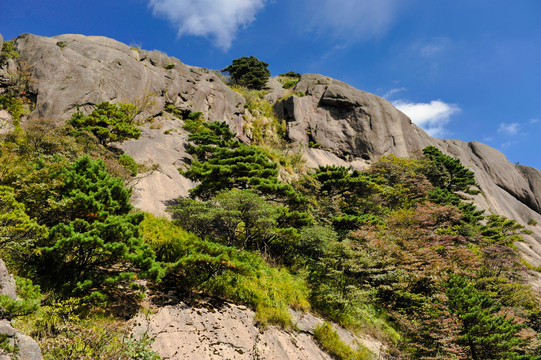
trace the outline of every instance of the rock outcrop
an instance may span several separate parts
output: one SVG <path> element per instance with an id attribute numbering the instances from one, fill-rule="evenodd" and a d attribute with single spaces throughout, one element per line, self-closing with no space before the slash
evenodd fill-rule
<path id="1" fill-rule="evenodd" d="M 173 104 L 182 109 L 204 112 L 210 121 L 224 121 L 235 122 L 243 111 L 244 99 L 225 85 L 213 71 L 185 65 L 178 60 L 158 51 L 147 51 L 131 47 L 111 39 L 97 36 L 63 35 L 50 38 L 24 34 L 14 40 L 21 57 L 31 68 L 31 75 L 34 80 L 30 91 L 37 96 L 36 107 L 31 116 L 45 118 L 65 119 L 79 108 L 89 110 L 96 104 L 104 101 L 137 103 L 146 102 L 142 104 L 145 110 L 141 118 L 154 117 L 162 112 L 165 104 Z"/>
<path id="2" fill-rule="evenodd" d="M 294 95 L 281 102 L 277 103 L 275 107 L 278 116 L 286 120 L 289 139 L 293 141 L 308 145 L 310 141 L 320 144 L 322 149 L 328 149 L 339 156 L 346 159 L 360 158 L 366 160 L 373 160 L 387 154 L 394 154 L 398 156 L 410 156 L 414 152 L 432 143 L 431 138 L 423 131 L 413 124 L 410 119 L 391 105 L 387 100 L 354 88 L 342 82 L 315 74 L 304 74 L 293 90 L 297 94 L 306 94 L 301 97 Z"/>
<path id="3" fill-rule="evenodd" d="M 228 303 L 217 304 L 204 303 L 197 305 L 181 303 L 162 307 L 151 318 L 141 314 L 133 320 L 135 335 L 140 337 L 144 335 L 154 339 L 152 348 L 160 353 L 164 359 L 174 360 L 195 359 L 199 360 L 228 359 L 246 360 L 257 359 L 290 360 L 331 360 L 330 356 L 322 350 L 312 337 L 315 327 L 324 321 L 314 316 L 293 312 L 298 331 L 287 331 L 271 326 L 261 329 L 256 326 L 254 312 L 246 307 Z M 354 348 L 360 345 L 367 347 L 375 354 L 379 354 L 383 346 L 377 340 L 370 338 L 361 338 L 341 328 L 336 329 L 342 340 Z"/>
<path id="4" fill-rule="evenodd" d="M 43 358 L 38 344 L 30 337 L 20 332 L 13 328 L 7 319 L 0 319 L 0 336 L 5 337 L 4 344 L 10 348 L 15 350 L 13 353 L 9 352 L 2 348 L 0 348 L 0 360 L 42 360 Z M 12 275 L 8 271 L 2 259 L 0 259 L 0 295 L 6 295 L 14 299 L 17 299 L 15 281 Z"/>

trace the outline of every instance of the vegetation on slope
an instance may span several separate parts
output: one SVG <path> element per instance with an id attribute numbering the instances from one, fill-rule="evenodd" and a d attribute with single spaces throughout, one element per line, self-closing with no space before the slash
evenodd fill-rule
<path id="1" fill-rule="evenodd" d="M 69 124 L 60 128 L 45 120 L 28 120 L 0 139 L 0 255 L 18 277 L 19 302 L 0 297 L 1 316 L 11 319 L 40 342 L 48 359 L 157 358 L 148 348 L 150 339 L 131 340 L 119 322 L 137 311 L 145 290 L 157 294 L 175 289 L 179 294 L 200 294 L 242 303 L 255 309 L 259 323 L 292 326 L 288 308 L 312 310 L 351 329 L 370 334 L 386 343 L 389 358 L 438 359 L 538 359 L 541 354 L 538 296 L 523 281 L 524 268 L 512 244 L 519 239 L 524 227 L 511 220 L 492 215 L 485 217 L 464 196 L 478 192 L 473 173 L 434 147 L 425 148 L 423 159 L 383 158 L 365 172 L 329 165 L 290 177 L 280 176 L 289 164 L 272 157 L 283 149 L 273 124 L 251 146 L 239 142 L 225 123 L 205 123 L 198 113 L 182 114 L 169 106 L 168 111 L 185 118 L 186 129 L 190 131 L 188 152 L 194 157 L 190 167 L 181 173 L 198 183 L 189 198 L 179 199 L 170 209 L 174 221 L 136 212 L 129 203 L 131 191 L 123 183 L 133 175 L 134 165 L 106 147 L 110 141 L 127 138 L 110 132 L 116 124 L 129 123 L 131 108 L 103 103 L 87 117 L 77 113 Z M 316 338 L 336 359 L 371 358 L 365 349 L 350 350 L 327 324 L 316 330 Z M 259 94 L 252 104 L 253 115 L 265 109 Z M 136 138 L 136 130 L 125 133 Z"/>

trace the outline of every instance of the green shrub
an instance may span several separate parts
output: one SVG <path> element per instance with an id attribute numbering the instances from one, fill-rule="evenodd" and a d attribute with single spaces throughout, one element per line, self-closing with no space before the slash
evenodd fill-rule
<path id="1" fill-rule="evenodd" d="M 319 342 L 323 349 L 336 359 L 341 360 L 371 360 L 375 359 L 374 354 L 364 347 L 360 347 L 356 350 L 351 349 L 349 346 L 342 341 L 337 333 L 328 322 L 322 324 L 317 326 L 314 331 L 314 337 Z"/>
<path id="2" fill-rule="evenodd" d="M 15 124 L 17 124 L 21 117 L 30 114 L 29 104 L 29 100 L 24 97 L 14 96 L 10 96 L 0 95 L 0 109 L 4 109 L 8 111 L 11 115 L 13 119 Z"/>
<path id="3" fill-rule="evenodd" d="M 0 318 L 5 319 L 11 319 L 15 317 L 24 316 L 34 313 L 40 308 L 41 294 L 39 286 L 33 284 L 31 280 L 19 277 L 15 277 L 17 290 L 16 289 L 17 299 L 13 299 L 7 295 L 0 295 Z"/>
<path id="4" fill-rule="evenodd" d="M 284 77 L 297 78 L 298 80 L 301 76 L 301 74 L 293 71 L 288 71 L 290 72 L 283 73 L 278 76 Z"/>
<path id="5" fill-rule="evenodd" d="M 18 59 L 20 55 L 19 54 L 15 48 L 14 42 L 11 40 L 7 41 L 4 41 L 3 44 L 2 51 L 0 55 L 0 60 L 4 61 L 11 58 L 12 59 Z"/>
<path id="6" fill-rule="evenodd" d="M 122 154 L 119 158 L 119 162 L 125 169 L 129 171 L 132 176 L 136 176 L 138 172 L 138 165 L 132 157 L 126 154 Z"/>
<path id="7" fill-rule="evenodd" d="M 163 67 L 167 70 L 170 70 L 175 68 L 175 64 L 173 63 L 171 63 Z"/>
<path id="8" fill-rule="evenodd" d="M 535 226 L 537 225 L 537 221 L 535 219 L 531 218 L 529 219 L 527 224 L 531 226 Z"/>
<path id="9" fill-rule="evenodd" d="M 66 47 L 67 45 L 68 44 L 64 41 L 59 41 L 55 44 L 62 49 Z"/>
<path id="10" fill-rule="evenodd" d="M 286 327 L 291 325 L 291 319 L 288 311 L 289 307 L 305 310 L 309 308 L 307 285 L 303 279 L 292 275 L 285 269 L 272 268 L 267 265 L 259 254 L 203 240 L 179 227 L 175 226 L 168 220 L 147 214 L 141 225 L 143 239 L 156 253 L 159 260 L 164 262 L 168 270 L 163 282 L 182 291 L 197 291 L 245 304 L 256 310 L 257 322 L 263 326 L 270 323 Z"/>

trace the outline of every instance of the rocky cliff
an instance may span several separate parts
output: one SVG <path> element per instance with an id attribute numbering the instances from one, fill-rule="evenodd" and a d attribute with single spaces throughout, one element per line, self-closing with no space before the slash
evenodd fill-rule
<path id="1" fill-rule="evenodd" d="M 194 184 L 180 175 L 177 170 L 185 164 L 189 156 L 184 149 L 186 135 L 180 124 L 163 112 L 164 106 L 170 104 L 187 111 L 201 111 L 208 121 L 218 120 L 228 122 L 242 140 L 250 141 L 244 131 L 245 99 L 225 85 L 215 73 L 206 69 L 189 66 L 160 52 L 133 48 L 108 38 L 77 35 L 64 35 L 48 38 L 24 34 L 14 40 L 22 61 L 28 64 L 33 81 L 29 90 L 36 106 L 29 117 L 65 120 L 78 108 L 88 112 L 101 101 L 137 103 L 142 110 L 138 120 L 144 121 L 141 139 L 128 141 L 119 146 L 137 161 L 149 164 L 150 171 L 139 176 L 134 183 L 134 205 L 144 210 L 163 215 L 167 201 L 185 195 Z M 483 193 L 473 198 L 479 207 L 516 220 L 525 225 L 532 219 L 541 224 L 541 171 L 530 167 L 511 164 L 502 153 L 481 143 L 432 138 L 412 123 L 410 119 L 382 98 L 354 88 L 345 83 L 316 74 L 304 74 L 292 90 L 284 90 L 276 80 L 270 79 L 268 99 L 273 103 L 276 115 L 287 122 L 287 138 L 304 149 L 304 157 L 309 165 L 334 164 L 365 168 L 381 157 L 390 154 L 416 157 L 425 146 L 433 145 L 450 155 L 458 158 L 474 172 Z M 180 307 L 163 309 L 145 325 L 157 336 L 162 336 L 160 316 L 170 316 L 173 331 L 166 336 L 194 337 L 194 341 L 206 341 L 199 350 L 204 358 L 213 358 L 212 353 L 227 351 L 234 358 L 246 358 L 241 352 L 268 352 L 268 358 L 289 358 L 270 355 L 277 351 L 295 353 L 299 350 L 282 350 L 283 343 L 300 343 L 304 349 L 311 349 L 314 345 L 301 339 L 301 335 L 282 334 L 274 338 L 278 344 L 274 350 L 267 349 L 260 340 L 268 336 L 249 328 L 240 346 L 225 336 L 210 334 L 212 327 L 198 328 L 197 321 L 204 323 L 208 313 L 192 321 L 184 308 Z M 533 233 L 525 238 L 525 242 L 517 245 L 528 262 L 535 266 L 541 266 L 541 229 L 533 225 L 526 225 Z M 177 328 L 179 321 L 192 322 L 197 335 Z M 179 354 L 168 358 L 181 358 L 189 355 L 175 345 L 167 346 L 168 352 Z M 317 358 L 301 351 L 301 355 L 287 355 L 291 358 Z M 319 149 L 309 148 L 309 142 L 321 144 Z M 532 285 L 540 282 L 532 272 Z M 12 70 L 1 69 L 0 77 Z M 219 316 L 230 316 L 230 309 Z M 244 325 L 253 323 L 245 313 L 248 317 Z M 210 321 L 218 321 L 215 314 Z"/>

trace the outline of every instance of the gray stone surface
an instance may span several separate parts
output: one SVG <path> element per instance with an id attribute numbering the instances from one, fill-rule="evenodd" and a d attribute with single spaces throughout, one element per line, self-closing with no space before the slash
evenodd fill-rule
<path id="1" fill-rule="evenodd" d="M 132 203 L 135 207 L 162 216 L 170 216 L 165 210 L 168 202 L 182 196 L 184 197 L 189 195 L 188 191 L 195 186 L 193 182 L 179 174 L 178 169 L 186 166 L 186 160 L 192 157 L 185 152 L 186 133 L 182 128 L 182 121 L 171 117 L 160 116 L 154 119 L 151 123 L 145 124 L 142 128 L 141 137 L 136 140 L 130 140 L 116 146 L 120 148 L 137 162 L 146 166 L 149 170 L 141 174 L 130 184 L 133 188 Z"/>
<path id="2" fill-rule="evenodd" d="M 307 144 L 311 141 L 320 144 L 322 149 L 330 151 L 345 159 L 352 158 L 361 158 L 365 160 L 374 160 L 384 155 L 393 154 L 400 156 L 407 156 L 416 151 L 420 150 L 432 141 L 427 134 L 412 123 L 410 119 L 391 105 L 387 100 L 354 88 L 342 82 L 315 74 L 304 74 L 293 90 L 307 95 L 302 98 L 294 95 L 276 104 L 275 109 L 279 117 L 287 121 L 288 135 L 291 141 Z"/>
<path id="3" fill-rule="evenodd" d="M 4 39 L 1 33 L 0 34 L 0 53 L 2 52 L 3 46 L 3 41 Z"/>
<path id="4" fill-rule="evenodd" d="M 42 360 L 41 350 L 36 342 L 30 337 L 20 332 L 13 328 L 8 320 L 4 319 L 0 319 L 0 334 L 4 334 L 7 338 L 8 343 L 12 346 L 17 348 L 18 350 L 15 354 L 9 353 L 2 349 L 0 349 L 0 359 L 37 360 Z M 17 299 L 15 281 L 12 275 L 8 271 L 2 259 L 0 259 L 0 295 L 7 295 L 14 299 Z"/>
<path id="5" fill-rule="evenodd" d="M 0 110 L 0 134 L 3 134 L 9 132 L 14 129 L 14 127 L 12 117 L 7 110 Z"/>
<path id="6" fill-rule="evenodd" d="M 35 80 L 31 92 L 37 95 L 36 107 L 31 116 L 35 117 L 67 119 L 78 107 L 89 112 L 95 104 L 105 101 L 137 103 L 147 94 L 152 94 L 154 105 L 147 108 L 140 118 L 153 117 L 161 113 L 166 103 L 172 103 L 182 109 L 204 112 L 209 120 L 229 121 L 233 126 L 240 121 L 240 116 L 243 111 L 244 99 L 238 94 L 227 87 L 212 71 L 183 64 L 178 60 L 158 51 L 147 51 L 131 47 L 111 39 L 97 36 L 69 35 L 62 35 L 50 38 L 27 34 L 22 34 L 14 40 L 22 58 L 32 67 L 32 76 Z"/>
<path id="7" fill-rule="evenodd" d="M 218 306 L 207 304 L 203 306 L 191 306 L 181 303 L 174 306 L 161 307 L 155 314 L 149 316 L 141 315 L 134 319 L 133 333 L 140 336 L 145 333 L 155 339 L 151 347 L 165 359 L 176 360 L 185 359 L 208 360 L 221 359 L 318 360 L 331 360 L 330 356 L 321 350 L 311 335 L 315 326 L 324 321 L 312 315 L 293 312 L 301 331 L 283 330 L 272 326 L 262 329 L 255 326 L 254 312 L 245 307 L 228 303 Z M 355 346 L 364 340 L 340 328 L 340 334 L 343 340 Z"/>
<path id="8" fill-rule="evenodd" d="M 10 274 L 3 260 L 0 258 L 0 295 L 7 295 L 13 299 L 17 299 L 16 290 L 16 286 L 14 278 L 12 274 Z"/>

